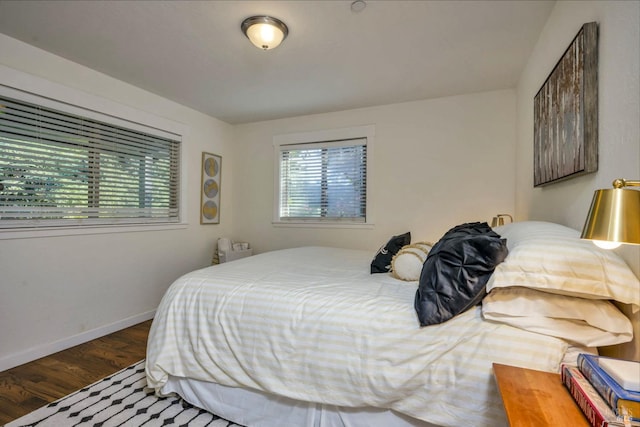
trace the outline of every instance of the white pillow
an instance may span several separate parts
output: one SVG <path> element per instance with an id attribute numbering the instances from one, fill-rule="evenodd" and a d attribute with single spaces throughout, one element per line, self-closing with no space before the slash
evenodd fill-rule
<path id="1" fill-rule="evenodd" d="M 398 279 L 406 281 L 418 281 L 420 277 L 423 265 L 431 248 L 433 245 L 427 242 L 420 242 L 405 246 L 392 258 L 391 267 L 391 275 Z"/>
<path id="2" fill-rule="evenodd" d="M 609 301 L 578 298 L 548 293 L 519 287 L 493 289 L 482 301 L 482 311 L 485 319 L 506 324 L 529 331 L 560 338 L 579 345 L 590 347 L 613 345 L 633 340 L 632 322 Z"/>
<path id="3" fill-rule="evenodd" d="M 493 229 L 508 241 L 509 254 L 505 260 L 497 266 L 487 285 L 487 291 L 497 288 L 516 286 L 526 287 L 559 294 L 596 299 L 611 299 L 640 306 L 640 282 L 621 257 L 613 252 L 599 248 L 589 241 L 579 239 L 579 231 L 561 225 L 545 222 L 530 221 L 512 223 Z"/>

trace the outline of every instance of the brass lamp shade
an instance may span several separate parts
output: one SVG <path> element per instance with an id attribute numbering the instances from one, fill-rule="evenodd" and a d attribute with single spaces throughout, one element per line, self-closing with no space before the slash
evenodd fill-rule
<path id="1" fill-rule="evenodd" d="M 497 214 L 497 216 L 493 217 L 491 225 L 492 229 L 498 226 L 502 226 L 505 224 L 504 219 L 506 217 L 510 218 L 510 222 L 513 222 L 513 217 L 509 214 Z"/>
<path id="2" fill-rule="evenodd" d="M 625 188 L 623 187 L 640 185 L 640 181 L 633 181 L 617 180 L 613 183 L 614 189 L 606 189 L 596 190 L 590 208 L 582 233 L 581 238 L 589 240 L 631 244 L 640 244 L 640 191 Z"/>

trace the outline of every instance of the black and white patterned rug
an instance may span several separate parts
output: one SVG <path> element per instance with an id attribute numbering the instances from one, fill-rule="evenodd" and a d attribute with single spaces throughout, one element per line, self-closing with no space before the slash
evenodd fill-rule
<path id="1" fill-rule="evenodd" d="M 48 405 L 26 415 L 6 425 L 5 427 L 25 427 L 29 426 L 48 427 L 111 427 L 122 426 L 133 427 L 178 426 L 243 427 L 206 411 L 193 406 L 177 397 L 160 398 L 156 396 L 152 390 L 147 387 L 145 372 L 145 359 L 74 393 L 66 396 Z"/>

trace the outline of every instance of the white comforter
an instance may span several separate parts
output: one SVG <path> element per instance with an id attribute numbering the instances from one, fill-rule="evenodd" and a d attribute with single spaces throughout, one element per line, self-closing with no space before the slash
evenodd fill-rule
<path id="1" fill-rule="evenodd" d="M 159 307 L 150 332 L 147 354 L 147 374 L 149 386 L 159 391 L 169 375 L 196 379 L 236 387 L 242 387 L 305 401 L 353 407 L 371 407 L 388 408 L 428 422 L 445 426 L 493 426 L 506 424 L 503 408 L 492 375 L 492 362 L 515 365 L 557 372 L 567 345 L 561 340 L 483 320 L 478 306 L 443 324 L 420 328 L 413 306 L 417 282 L 401 282 L 386 274 L 369 274 L 370 252 L 318 247 L 308 247 L 271 252 L 192 272 L 178 279 L 168 290 Z"/>

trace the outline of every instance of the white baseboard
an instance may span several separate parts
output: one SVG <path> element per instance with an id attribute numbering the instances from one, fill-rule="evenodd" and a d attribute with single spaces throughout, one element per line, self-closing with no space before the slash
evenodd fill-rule
<path id="1" fill-rule="evenodd" d="M 153 318 L 155 314 L 156 310 L 152 310 L 106 325 L 72 336 L 50 343 L 43 344 L 18 353 L 13 354 L 0 358 L 0 371 L 4 371 L 23 364 L 37 359 L 69 348 L 129 327 Z"/>

